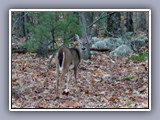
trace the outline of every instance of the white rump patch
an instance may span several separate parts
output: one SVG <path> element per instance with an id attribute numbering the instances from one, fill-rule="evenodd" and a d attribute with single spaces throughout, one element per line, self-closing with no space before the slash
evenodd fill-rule
<path id="1" fill-rule="evenodd" d="M 63 53 L 63 57 L 62 66 L 60 67 L 59 65 L 59 70 L 62 71 L 64 63 L 65 55 L 64 51 Z"/>
<path id="2" fill-rule="evenodd" d="M 60 67 L 59 65 L 59 70 L 62 71 L 63 67 Z"/>

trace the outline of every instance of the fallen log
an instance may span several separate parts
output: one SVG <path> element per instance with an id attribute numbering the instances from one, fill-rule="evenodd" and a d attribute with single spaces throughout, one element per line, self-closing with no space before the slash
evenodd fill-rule
<path id="1" fill-rule="evenodd" d="M 109 49 L 102 49 L 94 48 L 90 48 L 90 51 L 94 51 L 105 52 L 106 51 L 107 52 L 111 52 L 113 50 Z"/>

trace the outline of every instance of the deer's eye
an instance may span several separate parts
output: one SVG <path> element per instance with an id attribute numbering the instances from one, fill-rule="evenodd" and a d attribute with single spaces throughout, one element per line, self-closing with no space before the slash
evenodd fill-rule
<path id="1" fill-rule="evenodd" d="M 87 44 L 87 43 L 88 42 L 84 43 Z"/>

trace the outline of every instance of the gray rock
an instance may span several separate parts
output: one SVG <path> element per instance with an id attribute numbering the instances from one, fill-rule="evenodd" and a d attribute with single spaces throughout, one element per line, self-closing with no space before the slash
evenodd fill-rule
<path id="1" fill-rule="evenodd" d="M 145 45 L 146 43 L 144 39 L 141 39 L 137 40 L 131 41 L 131 45 L 138 47 L 141 47 Z"/>
<path id="2" fill-rule="evenodd" d="M 135 35 L 135 33 L 133 32 L 127 32 L 122 36 L 125 38 L 129 40 L 133 38 Z"/>
<path id="3" fill-rule="evenodd" d="M 100 41 L 99 41 L 92 45 L 92 49 L 93 48 L 105 49 L 106 46 L 104 41 L 102 40 Z"/>
<path id="4" fill-rule="evenodd" d="M 145 34 L 140 34 L 140 35 L 135 37 L 135 40 L 146 40 L 144 41 L 148 40 L 148 38 Z"/>
<path id="5" fill-rule="evenodd" d="M 105 74 L 107 75 L 103 75 L 102 78 L 103 79 L 105 79 L 112 78 L 112 74 Z"/>
<path id="6" fill-rule="evenodd" d="M 91 51 L 91 55 L 97 55 L 100 54 L 96 51 Z"/>
<path id="7" fill-rule="evenodd" d="M 99 41 L 100 41 L 102 40 L 96 37 L 92 37 L 91 43 L 90 44 L 92 45 Z"/>
<path id="8" fill-rule="evenodd" d="M 126 45 L 122 45 L 120 46 L 113 51 L 111 53 L 110 51 L 110 55 L 109 53 L 110 57 L 118 57 L 123 56 L 121 57 L 126 56 L 129 54 L 134 52 L 133 51 L 130 47 L 129 47 Z"/>
<path id="9" fill-rule="evenodd" d="M 96 43 L 92 45 L 92 48 L 105 49 L 111 49 L 112 50 L 123 44 L 124 44 L 125 41 L 122 40 L 122 38 L 108 38 L 106 39 L 97 41 Z"/>

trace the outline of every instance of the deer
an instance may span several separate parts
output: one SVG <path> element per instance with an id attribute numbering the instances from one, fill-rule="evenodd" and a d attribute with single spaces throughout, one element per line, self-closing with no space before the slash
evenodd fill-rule
<path id="1" fill-rule="evenodd" d="M 91 38 L 92 37 L 87 37 L 87 39 L 80 38 L 79 35 L 75 34 L 75 37 L 79 44 L 79 46 L 80 47 L 76 48 L 63 47 L 58 50 L 55 56 L 56 68 L 56 77 L 57 75 L 56 84 L 56 98 L 62 98 L 62 86 L 63 86 L 65 82 L 64 78 L 67 73 L 67 79 L 65 92 L 68 92 L 69 87 L 69 83 L 71 75 L 71 70 L 75 71 L 74 72 L 74 76 L 76 87 L 76 91 L 77 89 L 77 77 L 78 67 L 82 58 L 85 59 L 90 59 L 90 49 L 89 45 Z M 58 93 L 59 91 L 59 95 Z"/>

